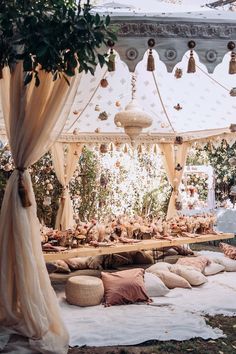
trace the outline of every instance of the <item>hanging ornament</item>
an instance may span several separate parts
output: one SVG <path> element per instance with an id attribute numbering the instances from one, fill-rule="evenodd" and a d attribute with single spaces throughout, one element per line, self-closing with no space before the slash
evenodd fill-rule
<path id="1" fill-rule="evenodd" d="M 98 103 L 97 105 L 96 103 L 95 107 L 95 111 L 98 111 L 98 113 L 101 109 Z"/>
<path id="2" fill-rule="evenodd" d="M 230 93 L 230 96 L 235 97 L 236 97 L 236 87 L 235 87 L 231 89 L 229 93 Z"/>
<path id="3" fill-rule="evenodd" d="M 153 150 L 154 154 L 157 154 L 158 153 L 158 149 L 157 144 L 154 144 L 154 146 Z"/>
<path id="4" fill-rule="evenodd" d="M 119 100 L 118 99 L 115 103 L 115 105 L 116 107 L 120 107 L 121 104 Z"/>
<path id="5" fill-rule="evenodd" d="M 174 76 L 178 79 L 182 77 L 183 73 L 182 69 L 180 68 L 176 68 L 175 73 L 175 75 Z"/>
<path id="6" fill-rule="evenodd" d="M 106 144 L 101 144 L 100 147 L 100 152 L 103 153 L 107 153 L 108 152 L 108 148 Z"/>
<path id="7" fill-rule="evenodd" d="M 124 146 L 123 152 L 125 153 L 128 153 L 128 147 L 126 143 Z"/>
<path id="8" fill-rule="evenodd" d="M 130 138 L 133 145 L 135 140 L 142 132 L 142 129 L 145 128 L 150 127 L 152 123 L 152 118 L 140 108 L 136 99 L 136 78 L 133 73 L 131 82 L 132 90 L 132 98 L 131 102 L 127 105 L 123 111 L 119 112 L 115 115 L 114 120 L 117 127 L 121 125 L 124 129 L 125 132 Z"/>
<path id="9" fill-rule="evenodd" d="M 175 168 L 175 170 L 179 172 L 180 171 L 182 170 L 182 166 L 178 163 Z"/>
<path id="10" fill-rule="evenodd" d="M 98 119 L 101 119 L 99 120 L 104 121 L 108 119 L 108 115 L 106 111 L 104 111 L 100 113 L 98 117 Z"/>
<path id="11" fill-rule="evenodd" d="M 182 106 L 180 106 L 179 102 L 178 104 L 174 106 L 174 109 L 178 110 L 176 111 L 182 110 Z"/>
<path id="12" fill-rule="evenodd" d="M 163 121 L 161 124 L 161 128 L 165 128 L 165 123 Z"/>
<path id="13" fill-rule="evenodd" d="M 143 150 L 143 146 L 141 144 L 139 145 L 137 151 L 138 149 L 138 154 L 142 154 Z"/>
<path id="14" fill-rule="evenodd" d="M 114 147 L 113 143 L 110 143 L 109 148 L 109 149 L 112 153 L 114 151 Z"/>
<path id="15" fill-rule="evenodd" d="M 108 82 L 106 78 L 102 79 L 101 78 L 100 84 L 102 88 L 106 88 L 108 86 Z"/>
<path id="16" fill-rule="evenodd" d="M 179 136 L 176 136 L 174 144 L 181 145 L 183 142 L 183 137 Z"/>
<path id="17" fill-rule="evenodd" d="M 76 127 L 73 131 L 73 135 L 78 135 L 79 131 L 78 127 L 77 129 Z"/>
<path id="18" fill-rule="evenodd" d="M 95 131 L 95 133 L 100 133 L 100 128 L 96 128 Z"/>
<path id="19" fill-rule="evenodd" d="M 188 46 L 190 50 L 190 57 L 188 63 L 187 73 L 195 73 L 196 71 L 196 67 L 195 60 L 193 54 L 193 47 L 194 49 L 196 45 L 195 41 L 192 40 L 188 42 Z"/>
<path id="20" fill-rule="evenodd" d="M 155 45 L 155 40 L 152 38 L 148 40 L 149 51 L 147 63 L 147 71 L 151 71 L 151 72 L 155 70 L 155 63 L 153 55 L 152 50 Z"/>
<path id="21" fill-rule="evenodd" d="M 75 110 L 73 112 L 74 115 L 78 115 L 79 113 L 79 111 Z"/>

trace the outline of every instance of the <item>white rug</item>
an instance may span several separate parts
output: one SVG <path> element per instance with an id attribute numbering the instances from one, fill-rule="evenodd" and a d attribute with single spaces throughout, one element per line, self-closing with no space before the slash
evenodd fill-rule
<path id="1" fill-rule="evenodd" d="M 133 345 L 141 343 L 148 340 L 186 340 L 197 337 L 205 339 L 215 339 L 224 336 L 223 332 L 217 328 L 212 328 L 205 323 L 204 314 L 214 315 L 219 314 L 230 316 L 236 315 L 236 272 L 232 273 L 223 273 L 213 276 L 208 277 L 208 283 L 201 286 L 190 289 L 173 289 L 166 297 L 153 298 L 154 302 L 150 305 L 130 305 L 116 306 L 104 308 L 102 305 L 93 307 L 82 308 L 69 305 L 65 300 L 63 292 L 57 291 L 63 318 L 70 334 L 70 346 L 80 345 L 97 346 L 122 345 Z M 213 252 L 201 252 L 210 257 Z M 217 253 L 213 253 L 215 255 L 222 255 Z"/>

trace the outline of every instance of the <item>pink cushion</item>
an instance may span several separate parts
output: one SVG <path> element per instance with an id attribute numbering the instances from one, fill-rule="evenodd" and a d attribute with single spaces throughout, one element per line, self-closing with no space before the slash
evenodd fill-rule
<path id="1" fill-rule="evenodd" d="M 182 265 L 191 266 L 202 272 L 203 272 L 206 266 L 210 264 L 210 260 L 207 258 L 203 256 L 199 256 L 197 257 L 186 257 L 178 259 L 177 264 Z"/>
<path id="2" fill-rule="evenodd" d="M 111 273 L 106 273 L 102 272 L 102 280 L 104 285 L 105 293 L 105 304 L 106 306 L 127 304 L 136 303 L 134 302 L 150 301 L 145 289 L 144 282 L 144 270 L 139 268 L 127 270 Z"/>

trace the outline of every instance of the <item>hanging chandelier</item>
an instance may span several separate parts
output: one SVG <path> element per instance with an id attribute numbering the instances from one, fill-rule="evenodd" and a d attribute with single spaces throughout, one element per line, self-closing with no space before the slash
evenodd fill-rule
<path id="1" fill-rule="evenodd" d="M 132 143 L 134 143 L 135 139 L 140 135 L 143 129 L 151 126 L 152 122 L 152 118 L 146 113 L 142 109 L 138 104 L 136 97 L 136 78 L 133 73 L 131 82 L 132 90 L 132 99 L 130 103 L 125 107 L 125 110 L 120 112 L 115 115 L 114 120 L 117 127 L 123 127 L 125 132 L 130 138 Z"/>

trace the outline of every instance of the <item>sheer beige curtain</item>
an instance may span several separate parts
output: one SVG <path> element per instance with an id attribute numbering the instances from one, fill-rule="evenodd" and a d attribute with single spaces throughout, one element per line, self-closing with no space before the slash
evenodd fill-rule
<path id="1" fill-rule="evenodd" d="M 23 68 L 20 62 L 11 73 L 7 67 L 3 71 L 3 78 L 0 82 L 0 88 L 3 111 L 8 138 L 16 168 L 8 181 L 1 210 L 0 221 L 0 319 L 1 328 L 0 332 L 15 331 L 29 338 L 30 345 L 41 353 L 56 353 L 60 354 L 67 353 L 68 345 L 68 334 L 61 320 L 56 296 L 51 286 L 41 249 L 40 238 L 40 226 L 36 213 L 36 204 L 30 176 L 27 167 L 37 161 L 50 147 L 60 133 L 64 125 L 73 101 L 81 75 L 71 79 L 70 87 L 64 80 L 52 81 L 51 75 L 40 71 L 40 87 L 35 87 L 34 81 L 25 87 L 23 83 Z"/>
<path id="2" fill-rule="evenodd" d="M 60 202 L 55 225 L 56 229 L 66 230 L 73 227 L 74 223 L 73 216 L 73 209 L 72 202 L 70 196 L 69 183 L 74 174 L 83 146 L 82 144 L 75 143 L 71 142 L 66 144 L 61 142 L 56 142 L 51 149 L 54 168 L 58 179 L 60 183 L 63 187 L 63 194 L 60 199 Z"/>
<path id="3" fill-rule="evenodd" d="M 169 203 L 168 207 L 167 216 L 167 220 L 177 216 L 176 204 L 175 203 L 178 196 L 178 189 L 180 185 L 187 156 L 189 144 L 188 143 L 184 143 L 180 145 L 176 145 L 167 143 L 160 143 L 159 147 L 162 153 L 163 157 L 164 164 L 168 179 L 173 189 Z M 175 169 L 178 163 L 182 167 L 183 168 L 179 171 Z"/>

